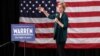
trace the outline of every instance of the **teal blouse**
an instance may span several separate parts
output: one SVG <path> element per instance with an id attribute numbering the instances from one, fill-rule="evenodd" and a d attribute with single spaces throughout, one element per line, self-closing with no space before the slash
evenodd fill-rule
<path id="1" fill-rule="evenodd" d="M 54 40 L 58 41 L 56 42 L 61 42 L 66 41 L 67 35 L 68 22 L 68 15 L 67 17 L 66 13 L 63 13 L 61 18 L 59 18 L 59 21 L 64 25 L 63 29 L 62 27 L 58 25 L 59 24 L 55 22 L 54 27 Z M 59 17 L 59 14 L 58 16 L 55 14 L 51 14 L 53 15 L 49 15 L 48 18 L 51 19 L 56 19 L 54 18 Z"/>

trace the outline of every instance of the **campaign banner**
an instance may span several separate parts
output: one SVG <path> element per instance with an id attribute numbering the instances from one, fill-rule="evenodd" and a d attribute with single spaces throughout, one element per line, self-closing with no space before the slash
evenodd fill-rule
<path id="1" fill-rule="evenodd" d="M 11 24 L 11 41 L 34 41 L 35 39 L 35 25 L 33 24 Z"/>

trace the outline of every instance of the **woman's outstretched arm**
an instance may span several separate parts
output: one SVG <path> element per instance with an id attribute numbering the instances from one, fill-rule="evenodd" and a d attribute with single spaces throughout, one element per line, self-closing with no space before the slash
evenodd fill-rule
<path id="1" fill-rule="evenodd" d="M 47 17 L 50 19 L 55 19 L 55 14 L 50 15 L 43 7 L 38 7 L 38 10 L 44 13 L 46 16 Z"/>
<path id="2" fill-rule="evenodd" d="M 47 18 L 49 15 L 49 13 L 42 7 L 38 7 L 38 10 L 44 13 L 46 16 Z"/>

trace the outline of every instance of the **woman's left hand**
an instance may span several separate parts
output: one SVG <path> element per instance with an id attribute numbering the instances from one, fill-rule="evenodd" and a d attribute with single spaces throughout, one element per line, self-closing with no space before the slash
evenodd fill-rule
<path id="1" fill-rule="evenodd" d="M 55 17 L 54 22 L 57 22 L 60 21 L 56 18 Z"/>
<path id="2" fill-rule="evenodd" d="M 55 17 L 54 22 L 58 23 L 63 29 L 64 25 L 56 18 Z"/>

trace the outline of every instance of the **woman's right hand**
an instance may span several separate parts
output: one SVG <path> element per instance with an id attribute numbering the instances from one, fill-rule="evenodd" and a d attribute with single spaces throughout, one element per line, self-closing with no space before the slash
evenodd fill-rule
<path id="1" fill-rule="evenodd" d="M 44 13 L 46 16 L 47 18 L 49 15 L 49 13 L 42 7 L 38 7 L 38 9 L 39 11 Z"/>
<path id="2" fill-rule="evenodd" d="M 38 9 L 39 11 L 44 12 L 45 11 L 43 7 L 38 7 Z"/>

